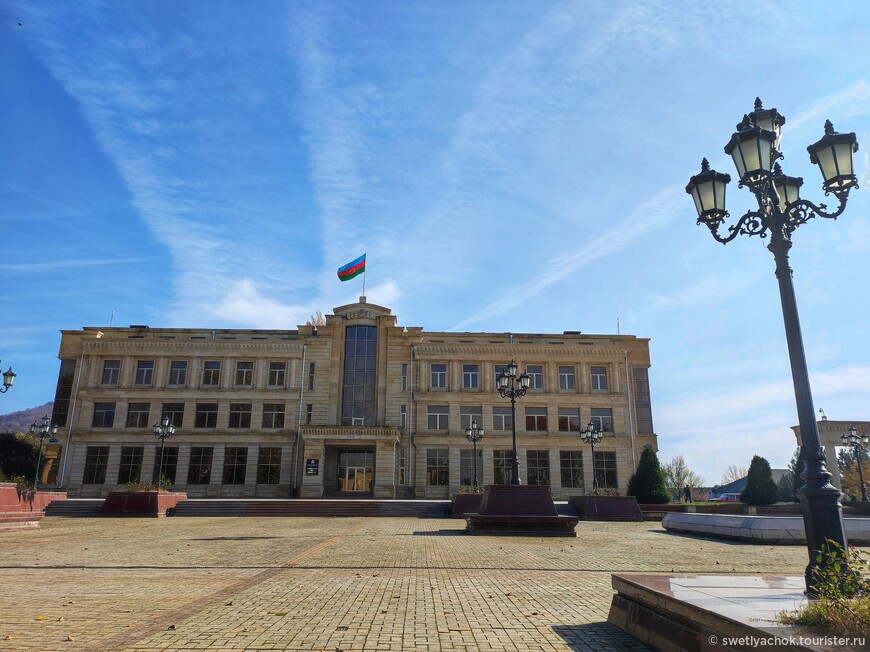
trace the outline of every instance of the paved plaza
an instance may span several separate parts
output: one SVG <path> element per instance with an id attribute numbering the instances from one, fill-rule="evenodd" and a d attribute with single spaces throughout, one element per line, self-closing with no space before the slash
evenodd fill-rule
<path id="1" fill-rule="evenodd" d="M 462 520 L 401 518 L 231 518 L 81 519 L 47 517 L 38 530 L 0 533 L 0 650 L 66 651 L 237 650 L 419 650 L 428 652 L 486 650 L 640 650 L 644 647 L 606 621 L 612 595 L 611 572 L 802 574 L 807 558 L 806 547 L 753 545 L 667 534 L 657 522 L 629 523 L 580 522 L 576 539 L 466 535 Z"/>

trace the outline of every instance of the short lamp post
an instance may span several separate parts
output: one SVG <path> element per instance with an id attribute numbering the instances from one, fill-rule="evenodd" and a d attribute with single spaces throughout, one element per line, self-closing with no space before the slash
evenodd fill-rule
<path id="1" fill-rule="evenodd" d="M 520 485 L 516 427 L 516 412 L 515 407 L 516 399 L 525 396 L 531 382 L 531 377 L 525 372 L 517 376 L 517 364 L 513 360 L 497 378 L 497 389 L 502 398 L 510 397 L 511 404 L 512 444 L 511 477 L 510 485 Z"/>
<path id="2" fill-rule="evenodd" d="M 161 442 L 159 457 L 158 473 L 155 482 L 159 490 L 162 477 L 163 465 L 163 457 L 165 442 L 166 439 L 170 438 L 174 435 L 176 428 L 172 423 L 169 416 L 164 415 L 161 421 L 157 423 L 153 426 L 153 433 Z"/>
<path id="3" fill-rule="evenodd" d="M 863 454 L 867 452 L 870 439 L 865 433 L 858 435 L 856 427 L 853 426 L 849 428 L 848 434 L 844 433 L 840 435 L 844 446 L 851 446 L 854 452 L 858 470 L 861 492 L 861 498 L 863 502 L 868 502 L 868 497 L 863 476 L 861 459 Z"/>
<path id="4" fill-rule="evenodd" d="M 17 375 L 10 367 L 7 371 L 2 373 L 3 379 L 3 383 L 1 388 L 0 386 L 0 393 L 4 393 L 8 391 L 13 385 L 15 379 Z"/>
<path id="5" fill-rule="evenodd" d="M 468 440 L 473 446 L 473 456 L 472 460 L 473 474 L 473 484 L 475 491 L 479 491 L 479 485 L 477 467 L 477 444 L 481 441 L 484 436 L 484 429 L 480 427 L 476 420 L 472 420 L 469 428 L 466 429 L 465 433 Z"/>
<path id="6" fill-rule="evenodd" d="M 49 436 L 53 437 L 57 432 L 59 426 L 51 424 L 50 418 L 47 415 L 42 418 L 41 423 L 34 422 L 30 427 L 30 434 L 39 438 L 39 447 L 38 458 L 33 486 L 35 492 L 38 488 L 39 475 L 43 446 L 45 437 Z"/>
<path id="7" fill-rule="evenodd" d="M 579 433 L 583 442 L 591 446 L 592 476 L 593 490 L 597 490 L 598 486 L 597 477 L 595 467 L 594 448 L 595 444 L 600 443 L 603 437 L 603 431 L 594 420 L 590 420 L 585 430 L 580 431 Z"/>
<path id="8" fill-rule="evenodd" d="M 836 133 L 830 121 L 826 121 L 823 138 L 807 148 L 811 162 L 819 166 L 823 179 L 822 187 L 826 195 L 834 194 L 839 204 L 834 210 L 798 197 L 804 179 L 785 175 L 776 161 L 784 157 L 780 152 L 781 129 L 786 119 L 775 109 L 764 109 L 760 100 L 756 99 L 755 110 L 744 116 L 725 148 L 725 153 L 732 157 L 739 175 L 738 187 L 746 187 L 755 197 L 757 209 L 748 211 L 724 229 L 730 213 L 725 209 L 725 190 L 731 176 L 711 170 L 706 158 L 702 161 L 700 173 L 692 176 L 685 190 L 693 198 L 698 215 L 697 223 L 707 226 L 716 241 L 727 244 L 739 235 L 771 237 L 767 247 L 774 256 L 797 407 L 802 449 L 805 457 L 804 486 L 799 490 L 810 560 L 805 573 L 807 592 L 814 595 L 816 556 L 832 542 L 847 549 L 840 502 L 841 493 L 830 482 L 831 474 L 827 469 L 816 423 L 788 253 L 792 245 L 791 237 L 796 228 L 816 216 L 834 219 L 844 211 L 850 190 L 858 185 L 853 166 L 853 154 L 858 148 L 855 133 Z"/>

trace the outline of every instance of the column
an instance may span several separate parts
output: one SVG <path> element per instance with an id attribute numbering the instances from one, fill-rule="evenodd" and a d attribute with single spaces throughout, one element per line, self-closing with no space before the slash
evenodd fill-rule
<path id="1" fill-rule="evenodd" d="M 307 441 L 305 447 L 305 459 L 303 463 L 302 478 L 300 493 L 300 497 L 305 498 L 322 498 L 324 487 L 325 459 L 325 447 L 323 441 Z M 317 475 L 309 475 L 307 460 L 318 460 L 317 467 Z"/>

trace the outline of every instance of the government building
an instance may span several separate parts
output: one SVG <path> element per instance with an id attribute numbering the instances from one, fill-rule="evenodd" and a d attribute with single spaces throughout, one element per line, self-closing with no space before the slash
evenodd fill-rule
<path id="1" fill-rule="evenodd" d="M 624 490 L 644 448 L 657 448 L 652 418 L 649 382 L 649 340 L 627 335 L 592 335 L 570 330 L 560 334 L 428 332 L 421 327 L 400 327 L 390 309 L 361 301 L 336 308 L 323 324 L 280 330 L 151 328 L 143 325 L 63 331 L 59 354 L 61 364 L 52 419 L 60 427 L 46 454 L 55 461 L 44 473 L 72 496 L 94 497 L 160 476 L 191 497 L 348 497 L 446 499 L 472 484 L 475 467 L 481 485 L 511 482 L 512 430 L 516 425 L 520 483 L 549 485 L 555 500 L 592 492 L 593 488 Z M 529 391 L 516 400 L 514 425 L 510 399 L 501 397 L 495 380 L 513 360 L 528 375 Z M 475 421 L 486 433 L 477 445 L 477 465 L 465 431 Z M 604 434 L 593 450 L 579 434 L 591 422 Z M 161 421 L 176 428 L 171 437 L 160 442 L 153 429 Z"/>

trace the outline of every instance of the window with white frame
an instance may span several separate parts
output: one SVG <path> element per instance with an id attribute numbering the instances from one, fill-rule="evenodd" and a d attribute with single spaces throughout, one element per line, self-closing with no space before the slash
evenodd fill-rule
<path id="1" fill-rule="evenodd" d="M 130 402 L 128 405 L 126 427 L 131 428 L 144 428 L 148 427 L 149 423 L 150 403 L 146 402 Z"/>
<path id="2" fill-rule="evenodd" d="M 526 372 L 530 377 L 530 382 L 529 389 L 536 390 L 544 390 L 543 370 L 543 366 L 539 365 L 531 365 L 527 367 Z"/>
<path id="3" fill-rule="evenodd" d="M 608 389 L 607 368 L 603 366 L 593 366 L 590 368 L 591 382 L 591 387 L 593 391 L 605 391 Z"/>
<path id="4" fill-rule="evenodd" d="M 264 403 L 263 407 L 262 428 L 283 428 L 285 420 L 285 403 Z"/>
<path id="5" fill-rule="evenodd" d="M 575 390 L 575 368 L 572 366 L 559 366 L 559 388 L 563 391 Z"/>
<path id="6" fill-rule="evenodd" d="M 430 381 L 431 389 L 436 390 L 442 390 L 447 388 L 447 364 L 430 364 L 430 373 L 431 379 Z"/>
<path id="7" fill-rule="evenodd" d="M 493 425 L 492 429 L 495 431 L 512 431 L 512 415 L 510 407 L 493 407 Z"/>
<path id="8" fill-rule="evenodd" d="M 268 385 L 271 387 L 284 387 L 285 385 L 287 365 L 286 361 L 269 361 L 269 370 Z"/>
<path id="9" fill-rule="evenodd" d="M 444 448 L 427 449 L 427 484 L 430 486 L 447 486 L 449 483 L 449 474 L 448 449 Z"/>
<path id="10" fill-rule="evenodd" d="M 512 472 L 512 450 L 493 450 L 493 460 L 494 484 L 511 484 Z"/>
<path id="11" fill-rule="evenodd" d="M 96 402 L 94 405 L 94 411 L 92 423 L 92 427 L 99 428 L 109 428 L 113 427 L 116 406 L 116 402 Z"/>
<path id="12" fill-rule="evenodd" d="M 526 431 L 547 431 L 547 408 L 530 406 L 525 408 L 526 424 Z"/>
<path id="13" fill-rule="evenodd" d="M 618 488 L 618 482 L 616 460 L 616 453 L 613 451 L 595 451 L 593 460 L 594 466 L 594 475 L 596 482 L 598 488 Z"/>
<path id="14" fill-rule="evenodd" d="M 473 364 L 465 364 L 463 367 L 463 389 L 479 389 L 479 365 Z"/>
<path id="15" fill-rule="evenodd" d="M 252 386 L 253 382 L 253 361 L 237 361 L 236 365 L 235 386 Z"/>
<path id="16" fill-rule="evenodd" d="M 567 488 L 584 488 L 583 466 L 582 457 L 582 451 L 569 450 L 571 451 L 560 451 L 561 486 Z"/>
<path id="17" fill-rule="evenodd" d="M 203 368 L 203 377 L 202 386 L 219 386 L 220 382 L 221 365 L 221 361 L 205 361 Z"/>
<path id="18" fill-rule="evenodd" d="M 229 418 L 228 428 L 251 428 L 251 423 L 252 405 L 249 401 L 244 403 L 230 403 Z"/>
<path id="19" fill-rule="evenodd" d="M 580 412 L 579 408 L 564 408 L 560 407 L 558 410 L 558 429 L 563 432 L 580 431 Z"/>
<path id="20" fill-rule="evenodd" d="M 613 432 L 613 423 L 612 408 L 591 408 L 591 419 L 602 432 Z"/>
<path id="21" fill-rule="evenodd" d="M 121 360 L 105 360 L 103 363 L 103 369 L 101 381 L 101 384 L 106 385 L 118 385 L 119 379 Z"/>
<path id="22" fill-rule="evenodd" d="M 474 448 L 460 449 L 460 485 L 474 486 Z M 482 453 L 482 449 L 477 447 L 477 461 L 476 465 L 478 484 L 482 484 L 483 462 Z"/>
<path id="23" fill-rule="evenodd" d="M 149 386 L 152 384 L 154 365 L 154 360 L 138 360 L 137 363 L 136 372 L 134 382 L 135 385 L 140 385 Z"/>
<path id="24" fill-rule="evenodd" d="M 449 430 L 449 406 L 434 406 L 430 405 L 427 409 L 427 426 L 429 430 Z"/>
<path id="25" fill-rule="evenodd" d="M 186 380 L 188 368 L 188 361 L 184 360 L 172 360 L 170 363 L 168 385 L 173 386 L 182 386 L 186 384 Z"/>
<path id="26" fill-rule="evenodd" d="M 463 432 L 467 429 L 471 427 L 471 422 L 476 421 L 479 427 L 483 427 L 482 412 L 482 406 L 460 406 L 460 427 Z"/>
<path id="27" fill-rule="evenodd" d="M 545 450 L 529 450 L 526 452 L 527 460 L 527 480 L 529 485 L 550 485 L 550 474 L 549 451 Z"/>

